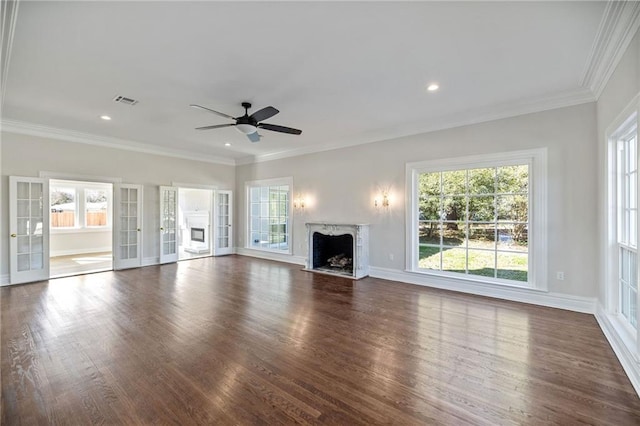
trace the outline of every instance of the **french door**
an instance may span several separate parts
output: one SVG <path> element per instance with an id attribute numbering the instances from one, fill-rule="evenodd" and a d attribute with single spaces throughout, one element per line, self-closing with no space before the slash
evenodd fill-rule
<path id="1" fill-rule="evenodd" d="M 178 231 L 177 227 L 178 215 L 178 188 L 174 187 L 160 186 L 160 263 L 176 262 L 178 259 Z"/>
<path id="2" fill-rule="evenodd" d="M 117 211 L 117 220 L 115 220 L 114 245 L 114 269 L 122 269 L 142 266 L 142 261 L 142 194 L 143 190 L 142 185 L 120 184 L 115 186 L 114 195 L 114 204 Z"/>
<path id="3" fill-rule="evenodd" d="M 48 181 L 44 179 L 11 176 L 9 189 L 10 205 L 10 283 L 15 284 L 49 279 L 49 220 Z"/>
<path id="4" fill-rule="evenodd" d="M 232 200 L 232 191 L 223 190 L 215 191 L 214 220 L 214 233 L 213 237 L 214 245 L 214 256 L 233 254 Z"/>

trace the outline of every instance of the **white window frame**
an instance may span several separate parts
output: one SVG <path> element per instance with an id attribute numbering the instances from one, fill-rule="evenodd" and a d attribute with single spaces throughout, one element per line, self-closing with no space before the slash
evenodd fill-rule
<path id="1" fill-rule="evenodd" d="M 638 326 L 635 330 L 627 319 L 622 315 L 620 305 L 619 276 L 619 255 L 620 247 L 618 239 L 620 227 L 619 220 L 619 207 L 617 190 L 618 170 L 618 144 L 635 127 L 636 137 L 640 136 L 640 93 L 629 104 L 605 131 L 606 151 L 605 179 L 606 201 L 604 246 L 603 246 L 605 262 L 605 310 L 620 339 L 631 352 L 637 357 L 640 352 L 640 309 L 635 313 Z M 637 187 L 636 198 L 640 195 Z M 640 148 L 640 140 L 636 141 Z M 636 232 L 639 232 L 637 226 L 636 222 Z M 640 268 L 640 261 L 637 266 Z"/>
<path id="2" fill-rule="evenodd" d="M 406 215 L 406 268 L 408 272 L 445 277 L 467 281 L 500 286 L 518 287 L 544 291 L 548 290 L 547 263 L 547 148 L 536 149 L 425 161 L 406 163 L 406 198 L 407 202 Z M 418 267 L 419 222 L 418 205 L 419 200 L 418 189 L 418 178 L 421 173 L 440 172 L 456 170 L 506 166 L 519 164 L 529 164 L 529 222 L 528 245 L 529 256 L 528 281 L 524 282 L 443 271 L 427 270 Z"/>
<path id="3" fill-rule="evenodd" d="M 49 182 L 50 189 L 56 187 L 74 189 L 75 191 L 75 203 L 76 207 L 75 214 L 74 227 L 56 227 L 50 226 L 50 233 L 57 234 L 80 232 L 96 232 L 109 231 L 113 229 L 113 205 L 114 201 L 113 192 L 113 184 L 110 182 L 94 182 L 80 181 L 51 178 Z M 92 189 L 107 190 L 107 225 L 103 226 L 86 226 L 86 189 Z M 49 190 L 49 204 L 50 202 L 50 195 L 51 189 Z"/>
<path id="4" fill-rule="evenodd" d="M 284 177 L 280 178 L 266 179 L 245 182 L 245 207 L 246 211 L 245 248 L 252 250 L 262 251 L 287 255 L 292 255 L 293 251 L 293 233 L 292 220 L 293 196 L 293 177 Z M 281 186 L 288 185 L 289 189 L 287 222 L 288 238 L 288 249 L 284 250 L 265 248 L 252 246 L 251 235 L 251 199 L 250 192 L 251 188 L 270 186 Z"/>

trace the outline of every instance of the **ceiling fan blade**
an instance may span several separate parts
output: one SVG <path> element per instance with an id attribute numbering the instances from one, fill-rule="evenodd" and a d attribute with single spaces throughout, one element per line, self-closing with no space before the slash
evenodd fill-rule
<path id="1" fill-rule="evenodd" d="M 235 121 L 237 119 L 236 118 L 231 116 L 224 113 L 219 112 L 202 106 L 194 104 L 191 104 L 190 107 L 196 108 L 208 111 L 220 116 L 231 119 Z"/>
<path id="2" fill-rule="evenodd" d="M 271 106 L 269 106 L 264 108 L 253 113 L 250 117 L 252 119 L 256 121 L 257 122 L 263 121 L 270 118 L 279 113 L 279 110 Z"/>
<path id="3" fill-rule="evenodd" d="M 260 140 L 260 136 L 257 131 L 256 132 L 249 134 L 247 134 L 248 139 L 252 142 L 259 142 Z"/>
<path id="4" fill-rule="evenodd" d="M 213 125 L 201 127 L 196 128 L 196 130 L 205 130 L 221 128 L 234 126 L 237 124 L 221 124 L 219 125 Z"/>
<path id="5" fill-rule="evenodd" d="M 268 130 L 284 133 L 299 135 L 303 132 L 302 131 L 297 129 L 292 128 L 283 126 L 264 123 L 259 123 L 257 127 L 262 128 Z"/>

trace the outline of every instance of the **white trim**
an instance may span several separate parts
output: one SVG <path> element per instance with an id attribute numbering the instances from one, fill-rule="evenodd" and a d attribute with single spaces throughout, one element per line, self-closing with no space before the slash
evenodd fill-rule
<path id="1" fill-rule="evenodd" d="M 195 154 L 189 151 L 168 148 L 150 144 L 127 140 L 118 138 L 108 137 L 64 129 L 57 128 L 25 122 L 14 120 L 3 119 L 1 123 L 3 132 L 19 134 L 53 139 L 76 143 L 81 143 L 89 145 L 144 153 L 210 163 L 235 166 L 236 162 L 232 159 L 202 154 Z"/>
<path id="2" fill-rule="evenodd" d="M 299 156 L 384 141 L 449 129 L 514 117 L 534 113 L 573 106 L 597 101 L 592 92 L 586 87 L 572 90 L 499 104 L 490 105 L 472 110 L 458 112 L 413 123 L 407 123 L 381 131 L 371 132 L 335 141 L 330 144 L 317 145 L 296 149 L 261 155 L 241 157 L 235 160 L 235 165 L 245 165 Z"/>
<path id="3" fill-rule="evenodd" d="M 600 97 L 609 80 L 640 26 L 640 2 L 634 1 L 609 1 L 606 6 L 580 82 L 581 86 L 589 88 L 594 94 L 596 99 Z"/>
<path id="4" fill-rule="evenodd" d="M 640 365 L 633 352 L 628 347 L 624 340 L 617 331 L 611 317 L 607 313 L 601 303 L 598 303 L 597 310 L 595 314 L 596 319 L 605 336 L 617 357 L 624 370 L 637 394 L 640 396 Z"/>
<path id="5" fill-rule="evenodd" d="M 432 276 L 416 273 L 372 266 L 369 271 L 371 277 L 384 279 L 418 285 L 477 295 L 562 309 L 584 313 L 595 313 L 597 300 L 593 297 L 583 297 L 566 294 L 545 292 L 536 289 L 507 286 L 485 283 L 471 283 L 467 281 L 453 278 Z"/>
<path id="6" fill-rule="evenodd" d="M 418 173 L 433 171 L 443 171 L 509 165 L 515 162 L 529 165 L 532 178 L 529 194 L 529 218 L 532 230 L 529 240 L 529 266 L 527 288 L 544 291 L 548 290 L 547 259 L 547 147 L 534 149 L 467 156 L 406 163 L 405 174 L 406 189 L 405 198 L 406 229 L 405 240 L 406 255 L 405 260 L 405 270 L 426 275 L 440 275 L 417 270 L 416 248 L 418 243 L 418 231 L 416 227 L 418 222 L 418 210 L 416 206 L 414 196 L 417 192 L 416 183 Z M 474 285 L 482 284 L 477 280 L 473 280 Z"/>
<path id="7" fill-rule="evenodd" d="M 2 274 L 4 275 L 0 275 L 0 286 L 6 286 L 11 285 L 10 282 L 10 275 L 8 274 Z"/>
<path id="8" fill-rule="evenodd" d="M 0 33 L 0 45 L 2 68 L 2 73 L 0 77 L 0 109 L 3 104 L 6 91 L 6 85 L 9 73 L 10 62 L 12 54 L 12 49 L 16 25 L 19 6 L 19 0 L 13 1 L 2 1 L 2 25 L 0 25 L 3 29 Z M 9 28 L 7 35 L 7 39 L 5 40 L 5 28 Z"/>
<path id="9" fill-rule="evenodd" d="M 602 256 L 604 279 L 601 287 L 604 293 L 604 300 L 600 301 L 603 306 L 603 315 L 608 322 L 610 336 L 607 336 L 615 350 L 614 343 L 619 344 L 634 357 L 640 354 L 640 339 L 638 330 L 628 333 L 626 327 L 632 327 L 613 315 L 620 312 L 619 254 L 618 229 L 618 190 L 617 186 L 618 174 L 618 154 L 617 147 L 620 139 L 626 137 L 627 133 L 634 127 L 637 136 L 640 120 L 640 92 L 631 101 L 617 116 L 607 128 L 604 135 L 604 188 L 603 219 L 601 252 Z M 622 357 L 627 357 L 620 348 L 616 353 L 622 361 Z M 640 312 L 637 312 L 636 321 L 640 320 Z M 625 326 L 616 326 L 618 323 Z M 628 373 L 631 381 L 631 373 Z"/>
<path id="10" fill-rule="evenodd" d="M 156 265 L 160 265 L 160 262 L 159 257 L 155 256 L 157 257 L 148 257 L 142 258 L 141 264 L 140 267 L 143 267 Z"/>
<path id="11" fill-rule="evenodd" d="M 301 256 L 296 256 L 288 254 L 282 253 L 277 253 L 258 250 L 246 248 L 236 247 L 234 252 L 239 255 L 263 259 L 276 261 L 304 266 L 306 263 L 306 258 Z"/>
<path id="12" fill-rule="evenodd" d="M 50 258 L 61 256 L 78 255 L 83 254 L 87 254 L 103 252 L 112 252 L 112 246 L 107 246 L 103 247 L 94 248 L 80 249 L 74 249 L 66 250 L 50 251 Z"/>
<path id="13" fill-rule="evenodd" d="M 47 178 L 55 180 L 71 181 L 72 183 L 79 181 L 83 183 L 114 184 L 122 182 L 122 178 L 110 177 L 103 176 L 83 175 L 66 173 L 47 171 L 40 171 L 38 175 L 41 178 Z"/>
<path id="14" fill-rule="evenodd" d="M 187 183 L 175 182 L 171 181 L 171 186 L 176 187 L 178 187 L 182 189 L 197 189 L 210 190 L 214 191 L 220 189 L 217 185 L 213 185 L 197 184 Z"/>

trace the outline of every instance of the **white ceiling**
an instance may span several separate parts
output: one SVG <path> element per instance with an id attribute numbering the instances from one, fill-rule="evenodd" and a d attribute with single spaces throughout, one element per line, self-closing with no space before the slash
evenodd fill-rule
<path id="1" fill-rule="evenodd" d="M 580 84 L 606 3 L 602 2 L 296 2 L 192 2 L 20 2 L 2 118 L 150 145 L 160 150 L 186 153 L 203 158 L 223 157 L 240 162 L 390 138 L 519 111 L 526 105 L 532 108 L 583 101 L 593 96 Z M 263 131 L 260 143 L 252 143 L 233 128 L 196 132 L 193 127 L 227 123 L 225 119 L 187 106 L 194 102 L 234 116 L 241 115 L 240 101 L 252 101 L 255 110 L 271 104 L 282 112 L 266 122 L 303 129 L 301 137 Z M 117 94 L 140 100 L 133 108 L 111 101 Z M 424 87 L 434 80 L 441 85 L 439 92 L 429 94 Z M 97 118 L 104 113 L 114 118 L 109 123 Z"/>

